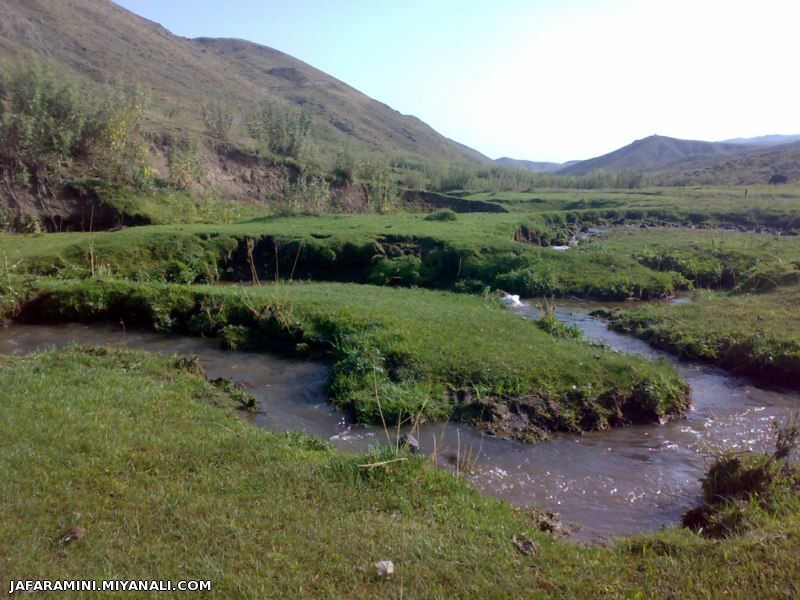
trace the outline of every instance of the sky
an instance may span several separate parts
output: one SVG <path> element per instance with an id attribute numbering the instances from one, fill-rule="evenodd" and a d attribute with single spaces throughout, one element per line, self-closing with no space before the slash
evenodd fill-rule
<path id="1" fill-rule="evenodd" d="M 592 157 L 653 134 L 690 139 L 719 140 L 776 133 L 800 134 L 800 79 L 798 75 L 800 0 L 169 0 L 115 0 L 119 4 L 185 37 L 238 37 L 273 47 L 304 61 L 404 113 L 415 115 L 443 134 L 490 156 L 561 162 Z"/>

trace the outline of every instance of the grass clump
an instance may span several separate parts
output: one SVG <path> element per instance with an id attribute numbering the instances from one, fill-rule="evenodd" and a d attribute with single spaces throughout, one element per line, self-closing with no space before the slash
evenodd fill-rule
<path id="1" fill-rule="evenodd" d="M 449 209 L 441 209 L 434 212 L 425 217 L 426 222 L 427 221 L 452 222 L 458 220 L 458 215 L 453 210 Z"/>
<path id="2" fill-rule="evenodd" d="M 772 453 L 745 453 L 728 451 L 716 456 L 701 482 L 704 494 L 704 502 L 686 513 L 683 518 L 684 526 L 715 538 L 737 535 L 756 528 L 766 519 L 777 516 L 783 516 L 800 508 L 800 472 L 795 464 L 790 461 L 791 456 L 800 444 L 800 423 L 796 417 L 780 428 L 776 423 L 776 447 Z"/>

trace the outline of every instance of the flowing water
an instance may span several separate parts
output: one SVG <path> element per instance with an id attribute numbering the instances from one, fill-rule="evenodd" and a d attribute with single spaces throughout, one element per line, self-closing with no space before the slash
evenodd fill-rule
<path id="1" fill-rule="evenodd" d="M 785 419 L 800 407 L 800 393 L 769 390 L 714 368 L 689 362 L 674 362 L 691 387 L 694 407 L 686 419 L 663 426 L 634 426 L 576 436 L 558 434 L 540 444 L 524 444 L 486 436 L 469 426 L 450 424 L 425 424 L 417 433 L 423 453 L 436 454 L 437 463 L 453 470 L 467 458 L 472 467 L 466 477 L 481 491 L 519 505 L 537 504 L 560 513 L 564 521 L 582 526 L 576 537 L 585 541 L 674 524 L 685 509 L 699 497 L 699 480 L 711 449 L 723 446 L 757 449 L 771 444 L 771 422 Z M 25 353 L 75 342 L 83 344 L 119 344 L 155 352 L 197 356 L 210 377 L 229 377 L 258 398 L 266 413 L 244 416 L 255 425 L 274 430 L 297 430 L 324 438 L 346 450 L 360 451 L 388 441 L 382 429 L 351 424 L 326 401 L 325 386 L 330 370 L 320 363 L 281 359 L 268 354 L 224 351 L 214 340 L 123 330 L 110 326 L 61 325 L 47 326 L 14 324 L 0 331 L 0 354 Z M 560 302 L 555 312 L 561 320 L 581 326 L 587 338 L 605 341 L 613 350 L 642 355 L 652 359 L 674 360 L 641 341 L 609 331 L 602 322 L 587 315 L 590 309 L 600 304 Z M 537 313 L 528 303 L 514 310 L 527 317 Z"/>

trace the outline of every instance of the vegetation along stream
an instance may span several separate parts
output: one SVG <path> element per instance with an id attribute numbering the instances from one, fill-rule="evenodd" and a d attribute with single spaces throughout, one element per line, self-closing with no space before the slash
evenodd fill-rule
<path id="1" fill-rule="evenodd" d="M 722 446 L 754 449 L 764 447 L 772 441 L 771 424 L 792 414 L 800 401 L 799 393 L 767 389 L 713 367 L 690 362 L 676 362 L 677 368 L 692 387 L 693 408 L 686 419 L 664 425 L 630 426 L 580 435 L 556 434 L 543 443 L 528 444 L 491 437 L 463 424 L 425 424 L 416 432 L 422 452 L 434 456 L 438 464 L 461 472 L 480 490 L 520 506 L 534 504 L 559 513 L 565 522 L 579 527 L 574 537 L 586 541 L 649 529 L 676 522 L 683 511 L 699 498 L 699 481 L 711 450 Z M 197 356 L 210 378 L 227 377 L 256 397 L 264 412 L 245 414 L 256 425 L 275 430 L 294 430 L 321 437 L 344 450 L 360 451 L 387 441 L 383 428 L 352 424 L 326 400 L 324 389 L 330 370 L 320 363 L 282 359 L 263 353 L 232 352 L 220 349 L 216 340 L 125 330 L 112 326 L 60 325 L 48 326 L 15 324 L 0 330 L 0 354 L 19 354 L 73 342 L 83 344 L 120 344 L 155 352 Z M 588 340 L 601 340 L 613 350 L 660 359 L 675 360 L 641 340 L 609 331 L 601 320 L 589 316 L 591 309 L 610 304 L 562 301 L 556 305 L 556 315 L 562 322 L 579 326 Z M 526 302 L 515 310 L 523 316 L 535 316 L 538 311 Z M 390 432 L 390 441 L 395 444 L 397 432 Z"/>

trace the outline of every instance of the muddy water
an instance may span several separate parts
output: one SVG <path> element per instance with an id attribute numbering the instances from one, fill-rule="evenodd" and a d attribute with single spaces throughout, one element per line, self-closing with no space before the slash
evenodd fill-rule
<path id="1" fill-rule="evenodd" d="M 451 470 L 469 454 L 473 468 L 467 477 L 480 490 L 518 505 L 536 504 L 560 512 L 564 521 L 583 526 L 575 537 L 585 540 L 630 533 L 674 523 L 699 494 L 699 482 L 710 448 L 723 445 L 755 449 L 771 442 L 770 423 L 788 416 L 800 406 L 799 394 L 767 390 L 713 368 L 689 363 L 675 363 L 692 387 L 694 409 L 685 420 L 664 426 L 639 426 L 578 436 L 558 435 L 546 442 L 532 445 L 491 438 L 463 425 L 424 425 L 418 435 L 424 453 L 437 454 L 437 463 Z M 387 441 L 384 430 L 350 424 L 326 400 L 324 389 L 330 370 L 319 363 L 286 360 L 263 353 L 225 352 L 212 340 L 121 330 L 115 327 L 74 325 L 36 326 L 14 324 L 0 331 L 0 354 L 24 353 L 74 342 L 85 344 L 119 344 L 155 352 L 197 355 L 210 377 L 226 376 L 238 382 L 257 397 L 267 413 L 245 417 L 256 425 L 275 430 L 297 430 L 328 439 L 340 448 L 359 451 Z M 597 304 L 563 302 L 557 307 L 557 314 L 563 321 L 579 325 L 590 339 L 603 340 L 614 350 L 644 355 L 653 359 L 671 359 L 643 342 L 608 331 L 603 323 L 586 314 Z M 528 303 L 517 309 L 523 316 L 534 316 L 535 310 Z"/>

